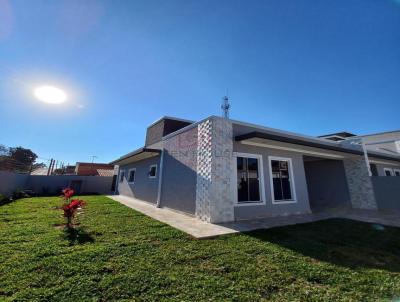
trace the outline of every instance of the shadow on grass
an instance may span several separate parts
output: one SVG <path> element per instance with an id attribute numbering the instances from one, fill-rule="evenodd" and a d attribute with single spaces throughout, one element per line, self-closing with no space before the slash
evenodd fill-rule
<path id="1" fill-rule="evenodd" d="M 260 240 L 270 242 L 317 260 L 352 269 L 380 269 L 395 272 L 400 272 L 400 228 L 391 227 L 343 219 L 331 219 L 323 221 L 277 228 L 266 230 L 262 230 L 250 232 L 246 234 Z"/>
<path id="2" fill-rule="evenodd" d="M 78 228 L 64 228 L 64 232 L 63 235 L 65 239 L 69 241 L 70 245 L 79 244 L 92 243 L 95 241 L 93 237 L 82 228 L 80 227 L 76 227 Z"/>

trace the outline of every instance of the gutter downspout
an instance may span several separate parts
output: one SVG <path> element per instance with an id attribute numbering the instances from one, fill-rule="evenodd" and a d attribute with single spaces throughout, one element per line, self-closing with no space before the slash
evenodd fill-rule
<path id="1" fill-rule="evenodd" d="M 372 176 L 371 167 L 370 168 L 370 163 L 368 155 L 363 139 L 361 137 L 360 141 L 364 155 L 364 159 L 367 167 L 369 176 Z"/>
<path id="2" fill-rule="evenodd" d="M 369 176 L 372 176 L 371 168 L 370 167 L 370 163 L 366 147 L 362 138 L 357 138 L 353 139 L 351 138 L 341 142 L 342 145 L 348 145 L 348 146 L 352 145 L 356 145 L 360 147 L 361 147 L 363 153 L 362 157 L 363 156 L 368 172 Z"/>
<path id="3" fill-rule="evenodd" d="M 157 198 L 156 207 L 159 208 L 161 207 L 161 194 L 162 190 L 163 172 L 163 168 L 164 154 L 165 152 L 164 148 L 162 148 L 161 153 L 160 163 L 159 180 L 158 187 Z"/>
<path id="4" fill-rule="evenodd" d="M 114 195 L 117 195 L 119 184 L 119 174 L 120 172 L 119 165 L 116 165 L 114 166 L 114 174 L 116 171 L 116 181 L 114 190 L 113 194 L 114 192 Z M 115 168 L 115 167 L 119 167 L 117 168 Z"/>

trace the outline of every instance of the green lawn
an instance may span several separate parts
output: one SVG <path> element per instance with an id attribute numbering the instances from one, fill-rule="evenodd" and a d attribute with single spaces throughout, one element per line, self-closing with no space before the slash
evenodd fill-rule
<path id="1" fill-rule="evenodd" d="M 102 196 L 88 196 L 85 212 L 79 216 L 80 228 L 78 234 L 67 234 L 56 225 L 64 222 L 60 211 L 53 208 L 61 203 L 58 197 L 23 199 L 0 207 L 0 300 L 33 301 L 110 301 L 114 300 L 145 301 L 175 300 L 180 301 L 257 301 L 261 300 L 282 301 L 359 301 L 394 300 L 400 296 L 400 229 L 387 227 L 382 229 L 370 224 L 338 219 L 304 225 L 292 226 L 248 233 L 223 236 L 208 240 L 195 240 L 181 232 L 156 221 Z"/>

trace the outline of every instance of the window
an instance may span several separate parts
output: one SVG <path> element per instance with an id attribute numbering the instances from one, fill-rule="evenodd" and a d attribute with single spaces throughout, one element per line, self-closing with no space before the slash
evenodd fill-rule
<path id="1" fill-rule="evenodd" d="M 149 178 L 156 178 L 157 169 L 157 165 L 151 165 L 149 171 Z"/>
<path id="2" fill-rule="evenodd" d="M 393 170 L 389 168 L 384 168 L 385 177 L 386 176 L 393 176 Z"/>
<path id="3" fill-rule="evenodd" d="M 396 176 L 400 176 L 400 169 L 394 169 L 394 175 Z"/>
<path id="4" fill-rule="evenodd" d="M 261 165 L 261 156 L 257 155 L 251 155 L 237 154 L 240 155 L 236 157 L 237 167 L 237 202 L 242 204 L 251 203 L 258 203 L 263 202 L 262 192 L 262 170 L 260 169 Z"/>
<path id="5" fill-rule="evenodd" d="M 132 183 L 130 184 L 134 183 L 135 179 L 135 177 L 136 169 L 134 168 L 135 169 L 130 169 L 128 173 L 128 183 Z"/>
<path id="6" fill-rule="evenodd" d="M 269 157 L 271 177 L 271 183 L 272 191 L 273 203 L 291 203 L 296 202 L 295 192 L 294 185 L 292 167 L 291 159 L 287 158 Z"/>
<path id="7" fill-rule="evenodd" d="M 125 177 L 125 171 L 121 170 L 120 173 L 120 175 L 119 182 L 123 182 L 123 181 Z"/>

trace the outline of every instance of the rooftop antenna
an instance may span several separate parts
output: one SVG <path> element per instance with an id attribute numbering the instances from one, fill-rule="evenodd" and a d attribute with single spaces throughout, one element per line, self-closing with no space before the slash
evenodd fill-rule
<path id="1" fill-rule="evenodd" d="M 225 119 L 229 119 L 229 112 L 230 106 L 228 96 L 224 96 L 222 100 L 222 103 L 221 108 L 223 112 L 223 116 Z"/>

